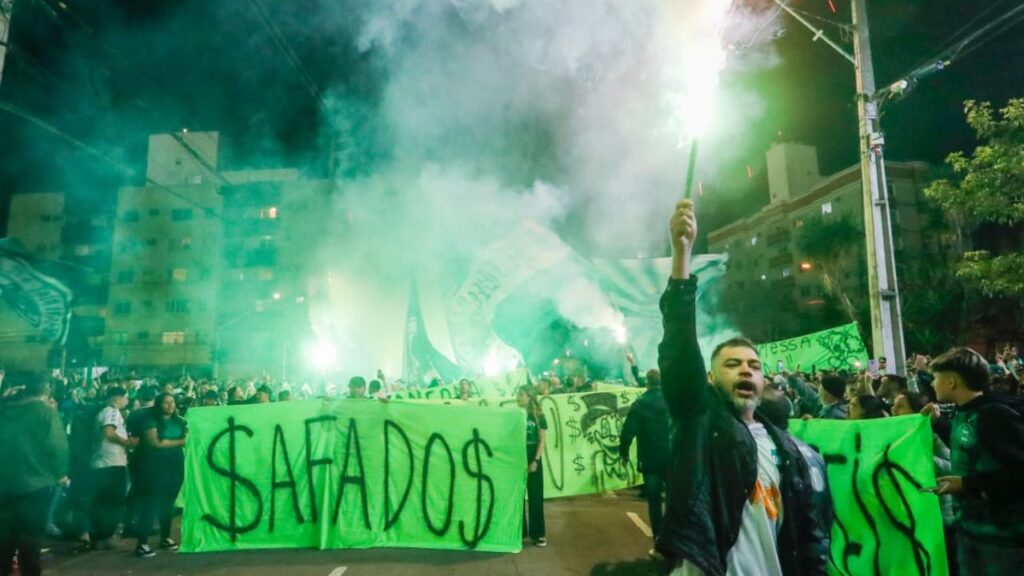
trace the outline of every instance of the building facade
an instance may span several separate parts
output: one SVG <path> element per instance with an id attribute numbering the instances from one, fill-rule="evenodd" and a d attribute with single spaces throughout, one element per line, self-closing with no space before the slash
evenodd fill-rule
<path id="1" fill-rule="evenodd" d="M 816 149 L 802 144 L 774 144 L 767 154 L 770 203 L 752 216 L 710 232 L 709 251 L 729 254 L 728 270 L 723 282 L 722 303 L 750 336 L 766 341 L 796 336 L 817 318 L 823 327 L 851 319 L 848 311 L 866 307 L 867 281 L 860 165 L 855 165 L 827 177 L 819 174 Z M 887 184 L 898 278 L 902 278 L 917 263 L 943 257 L 952 239 L 941 213 L 924 198 L 923 190 L 931 182 L 931 168 L 925 163 L 886 162 Z M 842 221 L 857 229 L 859 236 L 833 255 L 811 257 L 801 246 L 801 236 L 829 230 L 831 224 Z M 835 294 L 844 294 L 852 303 L 851 309 L 836 301 Z M 838 286 L 827 291 L 824 271 L 830 271 L 829 280 Z"/>
<path id="2" fill-rule="evenodd" d="M 306 304 L 307 278 L 316 259 L 310 253 L 321 232 L 333 186 L 331 181 L 302 179 L 296 169 L 225 171 L 218 169 L 219 138 L 216 132 L 183 132 L 150 136 L 145 185 L 118 189 L 115 202 L 81 201 L 59 192 L 14 195 L 10 211 L 9 234 L 38 259 L 70 263 L 75 271 L 73 329 L 67 346 L 39 341 L 30 326 L 4 305 L 0 307 L 0 364 L 11 371 L 96 365 L 140 373 L 238 376 L 268 373 L 287 376 L 310 329 Z"/>

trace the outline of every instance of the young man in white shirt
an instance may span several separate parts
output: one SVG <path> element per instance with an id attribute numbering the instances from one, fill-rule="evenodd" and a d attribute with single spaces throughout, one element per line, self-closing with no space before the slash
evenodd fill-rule
<path id="1" fill-rule="evenodd" d="M 110 539 L 113 535 L 122 516 L 122 510 L 125 504 L 127 485 L 127 449 L 138 445 L 138 439 L 129 437 L 121 411 L 127 406 L 128 400 L 126 389 L 119 387 L 112 387 L 107 389 L 105 405 L 97 415 L 95 422 L 97 437 L 90 460 L 93 490 L 90 509 L 90 539 L 94 550 L 111 549 Z"/>

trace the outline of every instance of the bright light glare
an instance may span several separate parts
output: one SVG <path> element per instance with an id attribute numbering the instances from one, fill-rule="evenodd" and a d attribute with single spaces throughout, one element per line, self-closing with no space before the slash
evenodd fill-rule
<path id="1" fill-rule="evenodd" d="M 730 0 L 707 0 L 694 6 L 688 3 L 666 9 L 664 21 L 667 32 L 663 33 L 663 48 L 674 56 L 666 60 L 665 78 L 668 84 L 662 98 L 664 103 L 670 111 L 670 129 L 677 139 L 679 147 L 687 146 L 692 139 L 701 137 L 707 132 L 714 117 L 716 104 L 720 96 L 718 91 L 719 74 L 726 64 L 727 50 L 722 41 L 721 32 L 731 5 Z"/>
<path id="2" fill-rule="evenodd" d="M 306 352 L 307 358 L 314 369 L 321 371 L 326 370 L 334 366 L 337 360 L 337 351 L 333 344 L 327 341 L 321 340 L 308 346 Z"/>
<path id="3" fill-rule="evenodd" d="M 485 376 L 492 377 L 499 375 L 502 367 L 501 362 L 496 352 L 492 350 L 485 359 L 483 367 Z"/>
<path id="4" fill-rule="evenodd" d="M 627 341 L 627 332 L 625 326 L 618 326 L 613 328 L 615 335 L 616 341 L 621 344 L 625 344 Z"/>

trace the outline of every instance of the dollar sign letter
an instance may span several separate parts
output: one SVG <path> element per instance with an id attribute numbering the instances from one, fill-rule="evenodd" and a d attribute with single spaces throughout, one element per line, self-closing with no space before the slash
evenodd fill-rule
<path id="1" fill-rule="evenodd" d="M 210 468 L 217 474 L 230 479 L 229 506 L 229 520 L 226 524 L 210 514 L 204 514 L 203 519 L 216 528 L 230 534 L 231 541 L 235 542 L 239 535 L 252 531 L 258 526 L 261 520 L 263 509 L 262 497 L 256 485 L 250 480 L 243 477 L 237 473 L 236 444 L 235 434 L 240 431 L 250 437 L 254 436 L 252 430 L 246 426 L 236 425 L 235 420 L 232 416 L 228 421 L 228 428 L 216 435 L 211 441 L 207 450 L 206 460 Z M 242 526 L 238 526 L 237 511 L 237 487 L 240 483 L 252 495 L 257 507 L 253 520 L 249 523 Z M 226 436 L 228 437 L 229 447 L 229 461 L 226 469 L 216 462 L 214 457 L 217 444 Z"/>
<path id="2" fill-rule="evenodd" d="M 581 412 L 582 408 L 577 399 L 575 395 L 570 395 L 567 399 L 567 404 L 573 407 L 575 413 Z"/>
<path id="3" fill-rule="evenodd" d="M 467 474 L 477 480 L 476 512 L 475 527 L 471 537 L 467 537 L 465 529 L 465 522 L 460 519 L 459 524 L 460 537 L 465 545 L 470 548 L 475 548 L 488 532 L 492 518 L 495 500 L 494 484 L 490 477 L 483 473 L 483 467 L 481 459 L 481 447 L 486 451 L 487 457 L 492 458 L 493 454 L 488 444 L 480 438 L 478 429 L 474 428 L 472 440 L 468 441 L 464 447 L 462 453 L 464 468 Z M 485 483 L 490 494 L 486 512 L 486 517 L 481 526 L 481 512 L 483 508 L 483 488 Z M 472 448 L 476 467 L 475 471 L 470 468 L 470 448 Z"/>
<path id="4" fill-rule="evenodd" d="M 572 440 L 575 440 L 581 436 L 582 434 L 578 421 L 574 418 L 570 417 L 566 422 L 566 425 L 569 429 L 569 435 Z"/>
<path id="5" fill-rule="evenodd" d="M 574 458 L 573 462 L 575 466 L 575 470 L 577 473 L 581 473 L 585 471 L 586 467 L 584 463 L 584 459 L 583 455 L 578 453 Z"/>

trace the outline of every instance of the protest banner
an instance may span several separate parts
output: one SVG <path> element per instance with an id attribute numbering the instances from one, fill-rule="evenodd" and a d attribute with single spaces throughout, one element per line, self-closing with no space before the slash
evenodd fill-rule
<path id="1" fill-rule="evenodd" d="M 813 366 L 818 370 L 844 370 L 853 371 L 860 367 L 867 367 L 868 355 L 855 323 L 850 324 L 789 339 L 758 345 L 757 349 L 765 370 L 774 372 L 780 361 L 786 370 L 794 371 L 798 368 L 803 371 L 810 371 Z"/>
<path id="2" fill-rule="evenodd" d="M 619 436 L 630 406 L 645 390 L 601 383 L 594 383 L 599 391 L 586 393 L 549 395 L 541 398 L 541 404 L 548 426 L 543 460 L 546 499 L 582 495 L 618 490 L 639 484 L 641 480 L 636 467 L 636 444 L 632 445 L 630 462 L 623 462 L 619 456 Z M 501 398 L 473 398 L 467 401 L 438 399 L 409 400 L 413 402 L 431 405 L 448 404 L 513 409 L 522 413 L 515 396 Z"/>
<path id="3" fill-rule="evenodd" d="M 635 444 L 632 449 L 633 453 L 629 462 L 622 461 L 619 455 L 619 436 L 630 406 L 644 390 L 620 387 L 619 390 L 545 396 L 540 401 L 548 423 L 547 436 L 543 459 L 545 487 L 545 499 L 588 494 L 621 489 L 639 484 L 641 480 L 636 469 Z"/>
<path id="4" fill-rule="evenodd" d="M 919 490 L 935 486 L 931 428 L 928 419 L 919 415 L 892 418 L 854 421 L 826 420 L 792 420 L 790 428 L 791 433 L 816 448 L 825 460 L 835 515 L 832 532 L 830 573 L 848 575 L 889 574 L 946 576 L 947 568 L 942 519 L 937 496 Z"/>
<path id="5" fill-rule="evenodd" d="M 410 402 L 381 403 L 367 400 L 337 400 L 190 409 L 181 550 L 188 552 L 274 548 L 359 548 L 385 546 L 513 552 L 520 550 L 525 486 L 525 418 L 522 411 L 470 406 L 421 405 Z"/>
<path id="6" fill-rule="evenodd" d="M 390 394 L 389 398 L 399 400 L 443 400 L 458 399 L 460 396 L 460 387 L 458 383 L 443 386 L 400 390 Z"/>

